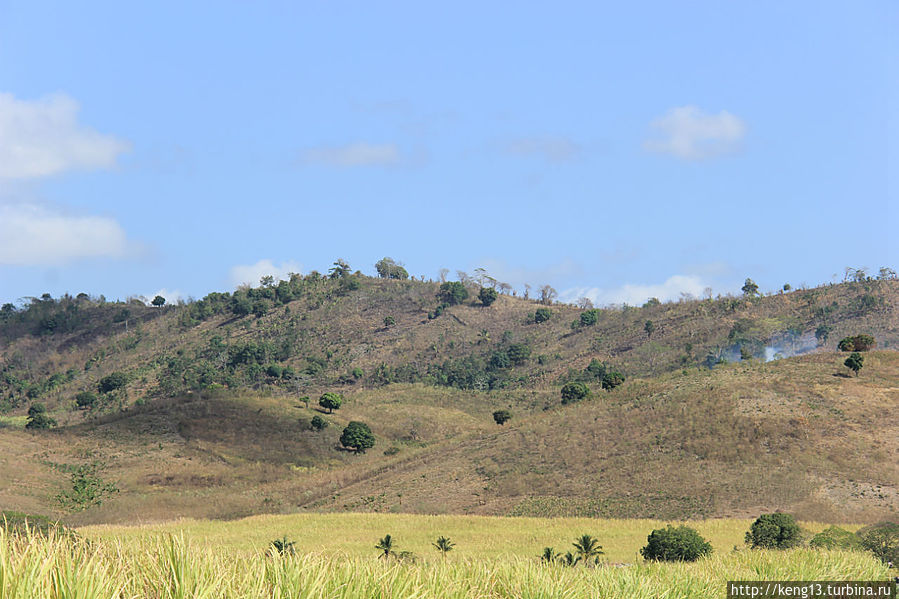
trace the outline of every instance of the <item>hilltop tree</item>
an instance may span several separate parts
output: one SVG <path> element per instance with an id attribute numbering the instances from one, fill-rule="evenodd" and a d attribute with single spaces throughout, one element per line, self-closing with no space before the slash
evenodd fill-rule
<path id="1" fill-rule="evenodd" d="M 844 362 L 845 366 L 854 372 L 857 377 L 859 376 L 859 372 L 863 366 L 864 356 L 857 352 L 853 352 Z"/>
<path id="2" fill-rule="evenodd" d="M 333 412 L 334 409 L 339 409 L 342 404 L 342 397 L 340 394 L 331 392 L 326 392 L 319 398 L 319 405 L 324 408 L 327 409 L 329 414 Z"/>
<path id="3" fill-rule="evenodd" d="M 437 294 L 439 299 L 441 299 L 449 305 L 455 305 L 460 304 L 468 298 L 469 294 L 463 283 L 457 281 L 442 283 Z"/>
<path id="4" fill-rule="evenodd" d="M 479 292 L 478 298 L 484 306 L 489 306 L 494 303 L 498 296 L 498 293 L 494 289 L 486 287 L 482 287 Z"/>
<path id="5" fill-rule="evenodd" d="M 554 288 L 549 285 L 545 285 L 540 288 L 541 296 L 541 303 L 547 305 L 551 305 L 557 296 L 558 294 Z"/>
<path id="6" fill-rule="evenodd" d="M 503 425 L 511 419 L 512 415 L 510 411 L 506 410 L 498 410 L 493 412 L 493 417 L 497 425 Z"/>
<path id="7" fill-rule="evenodd" d="M 388 257 L 384 257 L 375 264 L 375 267 L 379 277 L 384 278 L 402 280 L 408 279 L 409 275 L 405 268 L 399 263 Z"/>
<path id="8" fill-rule="evenodd" d="M 350 421 L 343 431 L 340 438 L 340 442 L 344 447 L 353 449 L 357 453 L 365 453 L 366 450 L 372 448 L 375 444 L 375 438 L 369 426 L 363 422 L 357 421 Z"/>
<path id="9" fill-rule="evenodd" d="M 166 303 L 166 299 L 162 296 L 160 295 L 156 295 L 151 302 L 151 306 L 152 305 L 156 307 L 162 307 Z"/>
<path id="10" fill-rule="evenodd" d="M 759 295 L 758 286 L 752 279 L 748 278 L 744 281 L 744 285 L 741 290 L 745 297 L 754 297 Z"/>
<path id="11" fill-rule="evenodd" d="M 332 267 L 329 271 L 329 275 L 331 279 L 340 279 L 349 276 L 351 272 L 350 266 L 343 259 L 339 259 L 334 262 Z"/>

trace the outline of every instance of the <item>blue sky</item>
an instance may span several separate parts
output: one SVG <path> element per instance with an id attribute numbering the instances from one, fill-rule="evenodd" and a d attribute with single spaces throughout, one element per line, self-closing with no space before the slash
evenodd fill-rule
<path id="1" fill-rule="evenodd" d="M 896 2 L 653 2 L 455 3 L 391 2 L 56 2 L 0 0 L 0 300 L 81 291 L 119 299 L 132 295 L 202 296 L 264 275 L 327 269 L 337 257 L 368 274 L 383 255 L 402 261 L 412 275 L 436 278 L 439 268 L 470 271 L 480 267 L 513 286 L 552 284 L 568 301 L 586 295 L 601 303 L 677 298 L 681 292 L 736 291 L 748 275 L 766 289 L 828 282 L 845 267 L 897 267 L 899 98 Z"/>

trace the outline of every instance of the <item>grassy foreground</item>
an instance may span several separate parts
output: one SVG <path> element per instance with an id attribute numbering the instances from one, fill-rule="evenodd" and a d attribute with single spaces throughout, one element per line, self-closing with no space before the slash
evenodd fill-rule
<path id="1" fill-rule="evenodd" d="M 788 552 L 735 550 L 750 522 L 746 520 L 714 520 L 691 523 L 714 544 L 715 554 L 692 564 L 646 564 L 636 556 L 649 531 L 663 523 L 646 520 L 551 519 L 363 514 L 301 514 L 288 516 L 260 516 L 234 522 L 189 521 L 132 527 L 88 527 L 73 537 L 52 532 L 47 536 L 0 528 L 0 598 L 155 598 L 428 598 L 723 597 L 726 580 L 884 580 L 891 572 L 869 554 L 837 551 L 792 550 Z M 565 552 L 576 535 L 587 532 L 601 539 L 609 565 L 593 568 L 541 564 L 535 557 L 547 544 Z M 373 544 L 386 533 L 392 534 L 403 550 L 411 550 L 419 556 L 415 563 L 378 560 Z M 296 542 L 296 554 L 281 556 L 268 549 L 268 542 L 283 535 Z M 457 545 L 444 561 L 429 544 L 439 535 L 449 535 Z M 808 530 L 819 530 L 822 525 L 805 525 Z M 615 567 L 620 560 L 634 564 Z"/>

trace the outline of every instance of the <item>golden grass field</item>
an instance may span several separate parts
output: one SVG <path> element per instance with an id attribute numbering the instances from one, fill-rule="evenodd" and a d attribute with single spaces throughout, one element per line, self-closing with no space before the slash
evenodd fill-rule
<path id="1" fill-rule="evenodd" d="M 362 514 L 302 514 L 290 516 L 259 516 L 231 522 L 189 521 L 130 527 L 96 526 L 79 529 L 77 537 L 6 532 L 0 527 L 0 596 L 5 599 L 58 598 L 110 599 L 148 597 L 156 599 L 257 597 L 262 598 L 567 598 L 590 597 L 635 598 L 723 597 L 727 580 L 885 580 L 891 575 L 887 568 L 867 553 L 798 549 L 784 552 L 748 550 L 741 544 L 748 520 L 709 520 L 690 523 L 711 541 L 716 551 L 711 556 L 690 564 L 645 563 L 635 555 L 650 530 L 664 523 L 647 520 L 550 519 Z M 566 551 L 575 536 L 586 532 L 598 536 L 606 551 L 607 566 L 573 568 L 542 563 L 535 557 L 546 544 Z M 387 532 L 393 535 L 401 550 L 413 550 L 419 558 L 415 563 L 379 560 L 374 545 Z M 296 543 L 296 555 L 281 556 L 268 549 L 269 540 L 285 535 Z M 444 562 L 429 544 L 440 534 L 451 537 L 457 545 Z M 824 525 L 805 523 L 804 528 L 814 532 Z M 612 562 L 633 562 L 626 567 L 612 567 Z"/>

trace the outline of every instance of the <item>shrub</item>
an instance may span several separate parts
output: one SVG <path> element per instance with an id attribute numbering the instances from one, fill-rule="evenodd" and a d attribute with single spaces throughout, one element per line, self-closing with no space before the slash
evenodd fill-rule
<path id="1" fill-rule="evenodd" d="M 408 279 L 408 273 L 404 267 L 389 257 L 384 257 L 375 264 L 375 267 L 379 277 L 384 278 L 403 280 Z"/>
<path id="2" fill-rule="evenodd" d="M 562 403 L 565 404 L 576 402 L 588 396 L 590 392 L 589 388 L 585 383 L 574 381 L 565 384 L 561 390 Z"/>
<path id="3" fill-rule="evenodd" d="M 861 548 L 861 541 L 855 533 L 849 531 L 835 526 L 831 526 L 823 531 L 816 534 L 809 542 L 809 546 L 813 548 L 828 549 L 835 549 L 856 550 Z"/>
<path id="4" fill-rule="evenodd" d="M 884 563 L 899 564 L 899 524 L 891 522 L 882 522 L 859 530 L 857 534 L 863 548 L 870 551 Z"/>
<path id="5" fill-rule="evenodd" d="M 860 370 L 863 366 L 864 357 L 858 352 L 854 352 L 844 361 L 844 365 L 851 370 L 858 376 Z"/>
<path id="6" fill-rule="evenodd" d="M 510 411 L 506 410 L 499 410 L 493 412 L 493 417 L 497 425 L 504 425 L 507 421 L 511 419 L 512 415 Z"/>
<path id="7" fill-rule="evenodd" d="M 41 403 L 34 403 L 29 408 L 27 415 L 28 416 L 25 427 L 27 429 L 33 430 L 48 429 L 57 425 L 56 421 L 46 413 L 46 407 Z"/>
<path id="8" fill-rule="evenodd" d="M 440 287 L 437 297 L 449 305 L 456 305 L 461 303 L 467 299 L 469 295 L 468 291 L 462 283 L 457 281 L 443 283 Z"/>
<path id="9" fill-rule="evenodd" d="M 84 391 L 76 394 L 75 399 L 76 406 L 79 408 L 91 408 L 96 403 L 97 399 L 97 395 L 90 391 Z"/>
<path id="10" fill-rule="evenodd" d="M 712 546 L 695 530 L 686 526 L 674 527 L 669 524 L 666 528 L 653 530 L 648 537 L 646 546 L 641 549 L 641 555 L 647 560 L 670 561 L 694 561 L 712 552 Z"/>
<path id="11" fill-rule="evenodd" d="M 770 514 L 763 514 L 752 524 L 750 530 L 746 534 L 745 541 L 754 548 L 777 549 L 787 549 L 801 544 L 801 531 L 793 516 L 779 512 Z"/>
<path id="12" fill-rule="evenodd" d="M 591 326 L 596 324 L 598 319 L 598 310 L 594 309 L 590 309 L 585 311 L 580 314 L 579 319 L 580 326 L 586 327 L 587 326 Z"/>
<path id="13" fill-rule="evenodd" d="M 498 295 L 497 291 L 491 288 L 484 288 L 482 287 L 478 295 L 478 298 L 484 306 L 489 306 L 497 300 Z"/>
<path id="14" fill-rule="evenodd" d="M 876 346 L 876 341 L 872 336 L 863 334 L 843 338 L 838 345 L 838 350 L 845 352 L 861 352 L 870 350 Z"/>
<path id="15" fill-rule="evenodd" d="M 548 308 L 542 307 L 537 309 L 534 315 L 534 322 L 538 324 L 549 320 L 552 315 L 552 311 Z"/>
<path id="16" fill-rule="evenodd" d="M 601 384 L 602 388 L 610 391 L 620 385 L 625 381 L 625 376 L 619 372 L 615 371 L 609 371 L 602 375 Z"/>
<path id="17" fill-rule="evenodd" d="M 310 429 L 317 431 L 321 431 L 329 426 L 329 421 L 325 419 L 318 415 L 314 415 L 310 422 Z"/>
<path id="18" fill-rule="evenodd" d="M 117 390 L 126 386 L 128 381 L 126 375 L 121 372 L 114 372 L 109 375 L 101 379 L 98 384 L 98 391 L 101 393 L 108 393 Z"/>
<path id="19" fill-rule="evenodd" d="M 384 319 L 384 326 L 387 327 L 395 326 L 396 325 L 396 321 L 395 317 L 391 316 L 386 316 Z"/>
<path id="20" fill-rule="evenodd" d="M 342 396 L 339 394 L 331 392 L 327 392 L 322 395 L 319 400 L 319 405 L 328 410 L 329 413 L 332 413 L 334 409 L 339 409 L 342 404 Z"/>
<path id="21" fill-rule="evenodd" d="M 294 547 L 295 543 L 287 539 L 286 535 L 279 539 L 276 539 L 270 543 L 270 547 L 280 555 L 292 555 L 295 551 Z"/>
<path id="22" fill-rule="evenodd" d="M 512 363 L 518 365 L 526 361 L 530 357 L 531 349 L 526 343 L 517 343 L 509 345 L 507 352 L 508 356 Z"/>
<path id="23" fill-rule="evenodd" d="M 340 442 L 344 447 L 353 449 L 357 453 L 363 453 L 375 445 L 375 438 L 369 426 L 363 422 L 357 421 L 350 421 L 343 431 L 340 438 Z"/>

